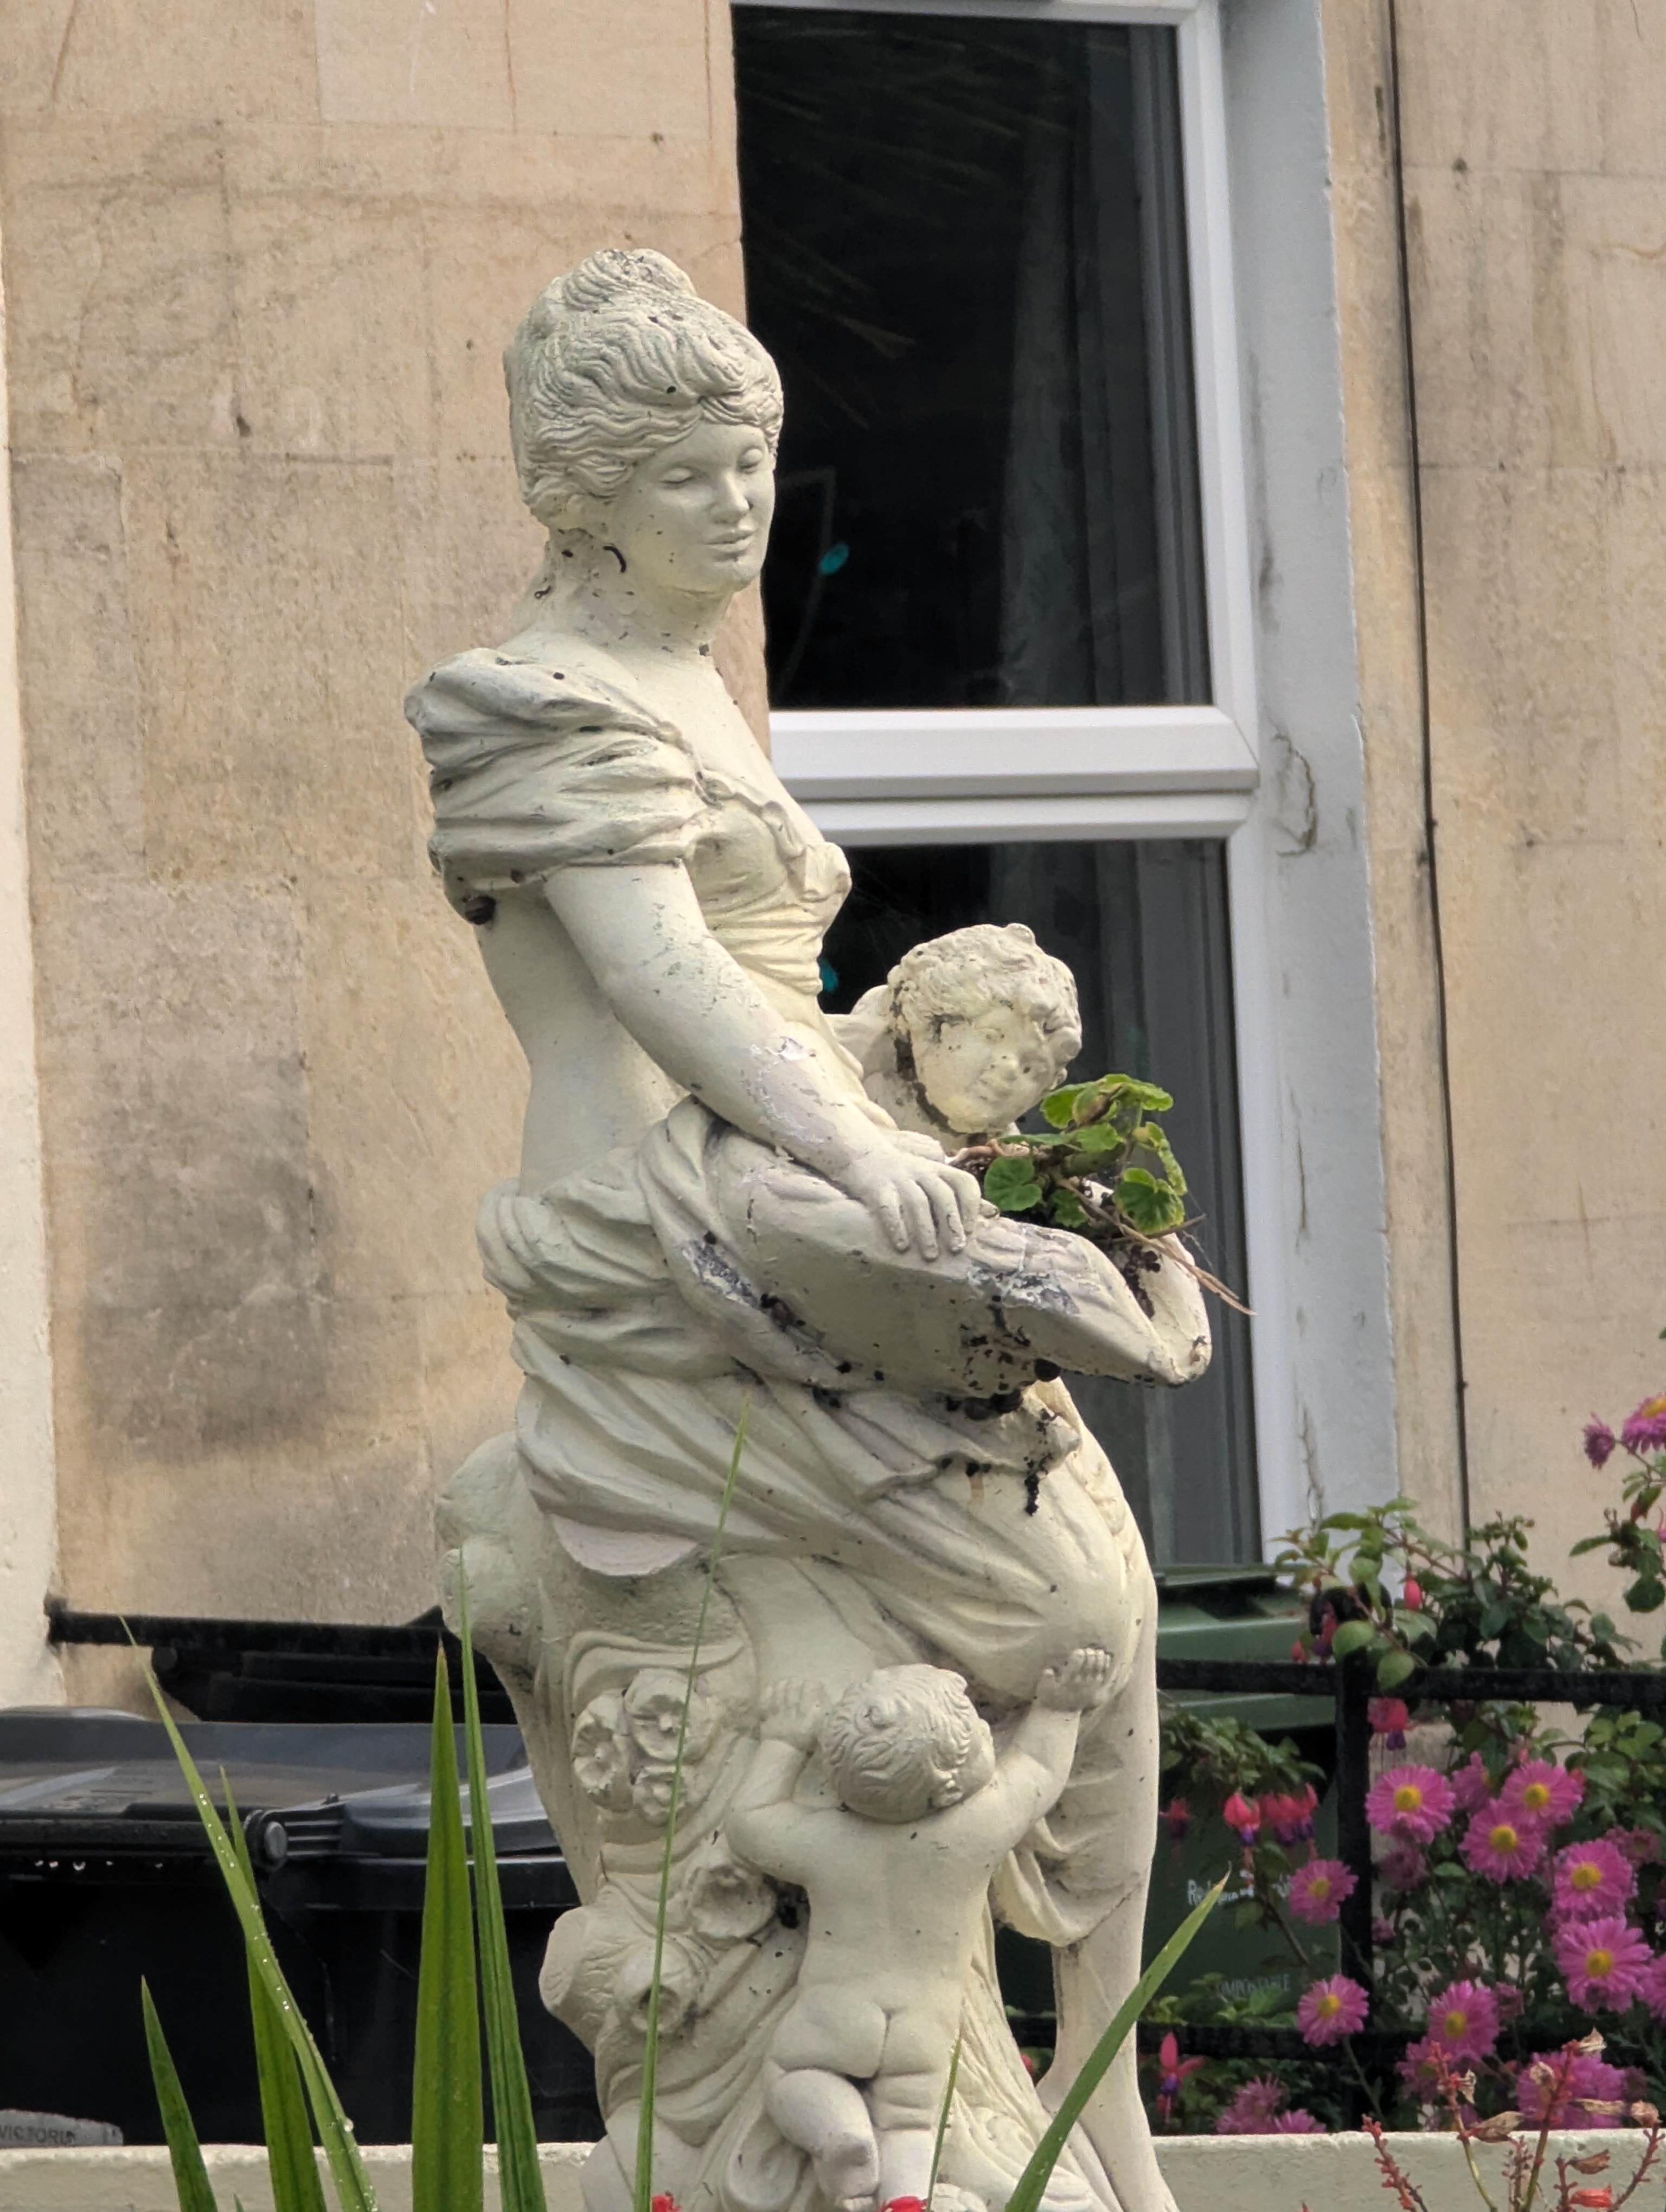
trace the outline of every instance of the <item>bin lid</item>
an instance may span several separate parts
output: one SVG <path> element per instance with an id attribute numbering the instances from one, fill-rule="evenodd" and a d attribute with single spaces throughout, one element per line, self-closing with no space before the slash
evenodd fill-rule
<path id="1" fill-rule="evenodd" d="M 305 1857 L 426 1855 L 430 1729 L 411 1724 L 189 1723 L 180 1731 L 214 1802 L 223 1809 L 228 1785 L 259 1865 Z M 106 1710 L 0 1710 L 0 1856 L 13 1862 L 42 1856 L 165 1858 L 205 1856 L 209 1844 L 162 1724 Z M 537 1799 L 519 1729 L 495 1724 L 483 1729 L 496 1839 L 501 1854 L 554 1853 L 557 1847 Z M 456 1730 L 459 1765 L 464 1758 L 463 1731 Z"/>

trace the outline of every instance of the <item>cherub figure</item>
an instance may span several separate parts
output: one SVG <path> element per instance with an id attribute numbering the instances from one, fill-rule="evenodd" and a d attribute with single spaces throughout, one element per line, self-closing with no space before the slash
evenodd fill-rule
<path id="1" fill-rule="evenodd" d="M 766 2108 L 782 2136 L 810 2154 L 820 2190 L 843 2212 L 927 2197 L 938 2121 L 988 1887 L 1000 1861 L 1059 1798 L 1072 1764 L 1081 1714 L 1107 1696 L 1112 1661 L 1104 1650 L 1085 1647 L 1043 1674 L 1034 1700 L 1000 1756 L 959 1674 L 920 1663 L 882 1669 L 854 1683 L 824 1715 L 820 1691 L 804 1682 L 777 1685 L 766 1701 L 757 1763 L 727 1823 L 731 1847 L 764 1872 L 807 1890 L 810 1929 L 793 2002 L 774 2034 L 766 2071 Z M 795 1803 L 793 1793 L 817 1745 L 837 1804 Z"/>
<path id="2" fill-rule="evenodd" d="M 1027 926 L 982 924 L 962 929 L 914 947 L 890 973 L 885 983 L 867 992 L 840 1026 L 841 1039 L 862 1062 L 864 1089 L 904 1129 L 935 1138 L 952 1154 L 968 1138 L 1002 1133 L 1059 1083 L 1083 1043 L 1076 990 L 1069 969 L 1043 951 Z"/>

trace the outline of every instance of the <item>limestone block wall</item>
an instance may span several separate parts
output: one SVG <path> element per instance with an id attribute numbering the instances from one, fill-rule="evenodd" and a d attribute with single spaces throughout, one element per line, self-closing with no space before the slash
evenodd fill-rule
<path id="1" fill-rule="evenodd" d="M 1666 15 L 1615 0 L 1397 0 L 1406 255 L 1415 416 L 1403 376 L 1389 0 L 1325 0 L 1337 243 L 1378 967 L 1378 1023 L 1388 1139 L 1402 1480 L 1428 1498 L 1456 1462 L 1457 1382 L 1447 1280 L 1454 1234 L 1471 1510 L 1530 1513 L 1545 1566 L 1560 1571 L 1570 1540 L 1598 1524 L 1600 1499 L 1578 1454 L 1578 1428 L 1592 1411 L 1620 1412 L 1666 1380 L 1666 1043 L 1657 1016 L 1666 975 Z M 1440 1166 L 1437 1005 L 1424 811 L 1413 471 L 1421 498 L 1428 750 L 1444 947 L 1456 1215 L 1449 1217 Z M 1569 1579 L 1616 1595 L 1599 1558 Z"/>
<path id="2" fill-rule="evenodd" d="M 431 1601 L 430 1498 L 464 1453 L 509 1414 L 514 1379 L 499 1303 L 481 1286 L 471 1229 L 478 1194 L 514 1165 L 524 1081 L 518 1054 L 425 860 L 426 796 L 399 699 L 432 659 L 490 635 L 537 558 L 536 532 L 516 504 L 498 350 L 547 277 L 603 242 L 652 242 L 677 256 L 714 298 L 740 304 L 725 0 L 284 0 L 250 9 L 212 0 L 8 0 L 0 9 L 0 179 L 17 637 L 57 1462 L 58 1585 L 82 1606 L 393 1620 Z"/>

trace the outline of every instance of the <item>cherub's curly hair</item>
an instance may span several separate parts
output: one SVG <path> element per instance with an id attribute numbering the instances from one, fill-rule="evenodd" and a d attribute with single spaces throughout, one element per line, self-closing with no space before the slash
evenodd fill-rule
<path id="1" fill-rule="evenodd" d="M 546 287 L 506 349 L 503 365 L 510 398 L 512 440 L 524 502 L 546 526 L 560 527 L 575 496 L 612 497 L 640 461 L 686 435 L 702 419 L 756 427 L 775 449 L 783 411 L 780 380 L 772 360 L 743 325 L 697 295 L 684 271 L 656 251 L 611 248 L 599 251 Z"/>
<path id="2" fill-rule="evenodd" d="M 972 1018 L 986 1011 L 993 996 L 1011 1003 L 1031 1016 L 1046 1036 L 1056 1042 L 1062 1066 L 1081 1049 L 1082 1036 L 1075 981 L 1066 964 L 1044 952 L 1027 926 L 980 924 L 954 932 L 914 947 L 888 974 L 892 1012 L 903 1028 L 912 1030 L 948 1019 Z"/>
<path id="3" fill-rule="evenodd" d="M 971 1753 L 977 1726 L 961 1675 L 927 1665 L 913 1664 L 878 1670 L 850 1686 L 829 1711 L 820 1730 L 820 1753 L 841 1802 L 860 1815 L 893 1821 L 912 1819 L 954 1798 L 953 1782 Z"/>

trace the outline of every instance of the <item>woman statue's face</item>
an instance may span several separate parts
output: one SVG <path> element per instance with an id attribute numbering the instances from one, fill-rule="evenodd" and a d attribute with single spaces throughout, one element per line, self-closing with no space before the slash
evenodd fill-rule
<path id="1" fill-rule="evenodd" d="M 649 588 L 706 597 L 733 593 L 758 577 L 763 561 L 775 495 L 773 464 L 767 441 L 755 428 L 704 421 L 682 439 L 638 464 L 625 485 L 610 503 L 599 534 L 623 557 L 626 574 Z"/>

